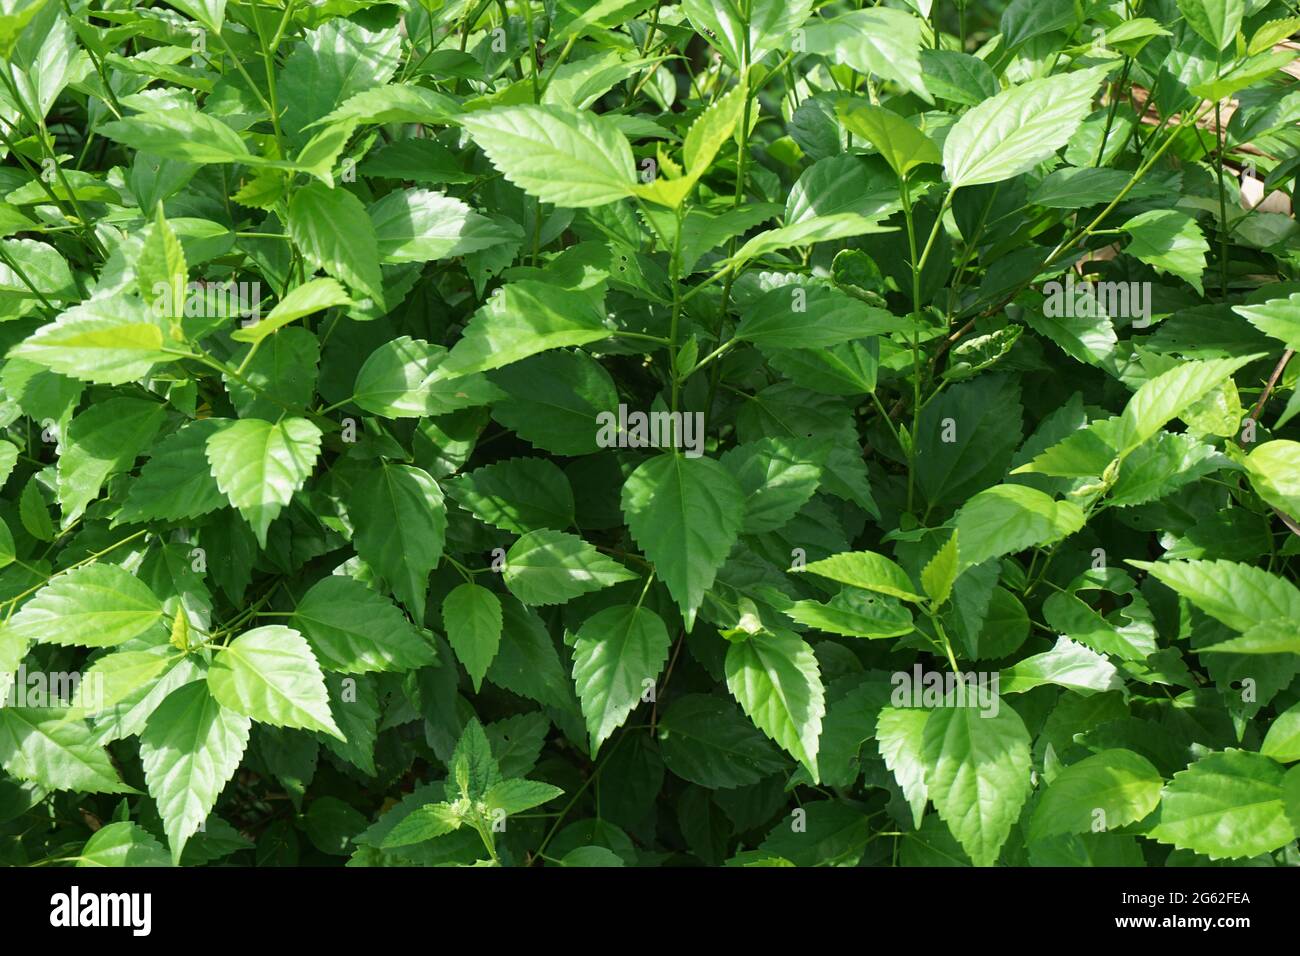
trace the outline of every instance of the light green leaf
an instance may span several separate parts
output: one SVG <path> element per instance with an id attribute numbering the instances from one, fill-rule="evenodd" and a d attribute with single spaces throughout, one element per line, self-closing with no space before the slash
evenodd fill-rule
<path id="1" fill-rule="evenodd" d="M 1144 570 L 1206 613 L 1237 631 L 1247 631 L 1258 624 L 1280 618 L 1300 621 L 1300 590 L 1287 580 L 1250 565 L 1223 560 L 1185 560 L 1154 563 L 1129 559 L 1128 563 Z"/>
<path id="2" fill-rule="evenodd" d="M 874 105 L 865 99 L 840 100 L 836 106 L 836 112 L 847 131 L 873 145 L 899 177 L 905 177 L 912 168 L 922 165 L 943 163 L 943 159 L 938 147 L 925 134 L 909 121 L 892 110 Z"/>
<path id="3" fill-rule="evenodd" d="M 1260 748 L 1262 754 L 1282 763 L 1289 763 L 1300 760 L 1300 702 L 1282 712 L 1271 722 Z"/>
<path id="4" fill-rule="evenodd" d="M 710 458 L 691 458 L 672 453 L 655 456 L 638 466 L 622 487 L 621 505 L 633 538 L 651 562 L 680 608 L 688 631 L 692 629 L 698 608 L 739 535 L 744 515 L 744 496 L 737 481 L 723 465 Z"/>
<path id="5" fill-rule="evenodd" d="M 1285 298 L 1271 299 L 1261 304 L 1234 306 L 1233 311 L 1244 317 L 1256 328 L 1267 335 L 1282 341 L 1290 350 L 1300 350 L 1300 291 Z"/>
<path id="6" fill-rule="evenodd" d="M 1128 220 L 1120 228 L 1132 237 L 1124 252 L 1152 266 L 1159 272 L 1173 274 L 1181 278 L 1203 295 L 1201 276 L 1204 271 L 1209 247 L 1194 218 L 1186 214 L 1173 210 L 1150 210 Z"/>
<path id="7" fill-rule="evenodd" d="M 1159 772 L 1146 758 L 1129 750 L 1111 749 L 1095 754 L 1065 768 L 1050 783 L 1038 802 L 1029 826 L 1030 840 L 1042 840 L 1062 834 L 1109 831 L 1145 819 L 1159 805 L 1164 782 Z"/>
<path id="8" fill-rule="evenodd" d="M 226 783 L 234 776 L 248 743 L 251 720 L 223 706 L 215 700 L 206 683 L 196 682 L 184 685 L 167 696 L 149 718 L 140 740 L 140 753 L 147 787 L 157 806 L 171 849 L 172 860 L 178 862 L 187 842 L 208 817 Z"/>
<path id="9" fill-rule="evenodd" d="M 1186 362 L 1145 382 L 1134 394 L 1126 405 L 1116 432 L 1109 442 L 1126 454 L 1151 437 L 1171 420 L 1181 415 L 1241 367 L 1262 356 L 1251 355 L 1239 357 Z"/>
<path id="10" fill-rule="evenodd" d="M 83 721 L 66 719 L 67 711 L 55 708 L 0 707 L 0 764 L 9 775 L 20 780 L 33 781 L 50 790 L 73 790 L 82 793 L 135 793 L 134 789 L 121 781 L 105 750 L 94 743 L 90 727 Z"/>
<path id="11" fill-rule="evenodd" d="M 460 121 L 506 179 L 544 202 L 579 208 L 605 205 L 631 195 L 635 179 L 632 151 L 624 135 L 604 116 L 557 106 L 528 105 L 503 107 L 460 117 Z"/>
<path id="12" fill-rule="evenodd" d="M 591 752 L 594 758 L 602 743 L 622 724 L 641 701 L 647 689 L 653 690 L 655 681 L 668 658 L 671 641 L 661 619 L 651 610 L 638 606 L 621 605 L 604 609 L 586 619 L 577 632 L 573 647 L 573 677 L 591 740 Z"/>
<path id="13" fill-rule="evenodd" d="M 803 30 L 803 52 L 823 55 L 832 63 L 845 65 L 860 73 L 877 75 L 896 82 L 928 103 L 933 100 L 924 83 L 919 55 L 923 42 L 923 22 L 909 12 L 881 7 L 873 7 L 855 11 L 830 19 L 813 19 Z"/>
<path id="14" fill-rule="evenodd" d="M 993 716 L 973 707 L 944 707 L 931 711 L 923 733 L 923 757 L 926 788 L 941 818 L 977 866 L 993 866 L 1030 792 L 1030 736 L 1018 714 L 1010 706 L 1003 706 Z"/>
<path id="15" fill-rule="evenodd" d="M 1284 618 L 1277 618 L 1255 624 L 1238 637 L 1199 649 L 1199 653 L 1269 654 L 1300 654 L 1300 621 Z"/>
<path id="16" fill-rule="evenodd" d="M 1081 529 L 1085 522 L 1085 516 L 1079 507 L 1071 502 L 1054 500 L 1046 494 L 1028 486 L 1007 484 L 995 486 L 977 494 L 958 510 L 954 520 L 959 537 L 962 567 L 969 567 L 993 558 L 1031 548 L 1053 544 Z"/>
<path id="17" fill-rule="evenodd" d="M 599 302 L 590 295 L 534 280 L 521 280 L 505 285 L 474 314 L 443 368 L 444 372 L 460 375 L 499 368 L 549 349 L 582 345 L 609 337 L 614 331 L 605 325 L 605 313 Z"/>
<path id="18" fill-rule="evenodd" d="M 353 194 L 341 188 L 330 189 L 317 181 L 296 190 L 288 209 L 288 232 L 309 262 L 379 303 L 383 302 L 382 276 L 380 271 L 378 245 L 374 228 L 364 206 Z"/>
<path id="19" fill-rule="evenodd" d="M 86 843 L 77 857 L 76 867 L 167 867 L 172 865 L 171 859 L 164 847 L 147 831 L 128 821 L 108 823 L 96 831 Z"/>
<path id="20" fill-rule="evenodd" d="M 393 190 L 371 206 L 369 212 L 377 240 L 381 262 L 390 263 L 435 261 L 474 252 L 513 241 L 516 237 L 488 218 L 476 212 L 459 199 L 423 189 Z"/>
<path id="21" fill-rule="evenodd" d="M 948 600 L 954 583 L 961 569 L 959 557 L 959 533 L 955 529 L 944 544 L 923 569 L 921 574 L 922 586 L 936 608 L 941 606 Z"/>
<path id="22" fill-rule="evenodd" d="M 761 633 L 729 646 L 725 661 L 727 687 L 757 727 L 789 753 L 807 769 L 815 784 L 820 781 L 816 760 L 825 708 L 825 697 L 817 659 L 809 645 L 793 633 L 780 631 Z"/>
<path id="23" fill-rule="evenodd" d="M 1272 759 L 1258 754 L 1232 749 L 1208 755 L 1175 775 L 1163 793 L 1160 822 L 1148 835 L 1154 840 L 1208 856 L 1211 860 L 1247 858 L 1276 850 L 1297 838 L 1295 826 L 1288 818 L 1283 797 L 1283 768 Z"/>
<path id="24" fill-rule="evenodd" d="M 302 317 L 336 306 L 347 306 L 352 304 L 345 291 L 335 280 L 327 278 L 316 278 L 308 281 L 289 291 L 276 305 L 266 317 L 250 326 L 239 328 L 230 334 L 235 341 L 258 343 L 280 328 Z"/>
<path id="25" fill-rule="evenodd" d="M 135 149 L 169 159 L 193 163 L 247 163 L 255 159 L 236 131 L 217 118 L 200 112 L 192 107 L 173 106 L 104 123 L 99 128 L 100 133 L 110 139 Z"/>
<path id="26" fill-rule="evenodd" d="M 866 551 L 841 553 L 806 565 L 802 570 L 836 582 L 902 599 L 919 603 L 925 600 L 924 596 L 917 594 L 909 576 L 899 565 L 883 555 Z"/>
<path id="27" fill-rule="evenodd" d="M 1245 457 L 1243 463 L 1250 477 L 1252 486 L 1264 501 L 1290 516 L 1300 515 L 1300 442 L 1279 439 L 1260 444 Z"/>
<path id="28" fill-rule="evenodd" d="M 842 591 L 824 604 L 809 600 L 797 601 L 783 611 L 791 620 L 828 633 L 871 639 L 895 637 L 909 633 L 914 629 L 911 613 L 893 598 L 881 597 L 850 588 Z"/>
<path id="29" fill-rule="evenodd" d="M 761 348 L 796 348 L 819 349 L 894 330 L 898 321 L 885 310 L 874 308 L 838 290 L 824 286 L 792 286 L 772 289 L 759 298 L 746 310 L 734 335 L 736 339 L 752 342 Z"/>
<path id="30" fill-rule="evenodd" d="M 1110 690 L 1120 690 L 1124 685 L 1117 669 L 1106 657 L 1066 637 L 1059 637 L 1052 650 L 1025 658 L 1000 674 L 1000 693 L 1023 693 L 1045 684 L 1055 684 L 1085 696 Z"/>
<path id="31" fill-rule="evenodd" d="M 479 691 L 482 680 L 498 651 L 503 627 L 503 613 L 500 601 L 494 593 L 481 586 L 467 582 L 453 589 L 445 598 L 442 607 L 443 621 L 449 643 L 471 678 L 475 691 Z"/>
<path id="32" fill-rule="evenodd" d="M 1068 142 L 1091 109 L 1095 95 L 1109 67 L 1102 66 L 1028 81 L 1004 91 L 972 108 L 957 121 L 944 141 L 943 152 L 945 173 L 953 188 L 1001 181 L 1022 174 L 1047 159 Z"/>
<path id="33" fill-rule="evenodd" d="M 267 529 L 311 473 L 318 457 L 322 434 L 315 424 L 304 418 L 286 418 L 275 424 L 258 419 L 242 419 L 225 426 L 207 439 L 206 456 L 218 486 L 249 524 L 262 547 L 266 547 Z"/>
<path id="34" fill-rule="evenodd" d="M 90 564 L 56 576 L 12 616 L 4 626 L 5 633 L 21 642 L 100 647 L 114 646 L 146 632 L 162 619 L 163 606 L 147 585 L 132 574 L 115 565 Z"/>
<path id="35" fill-rule="evenodd" d="M 354 387 L 353 401 L 366 411 L 388 418 L 417 418 L 444 414 L 463 408 L 486 404 L 504 395 L 481 375 L 474 373 L 463 375 L 448 371 L 450 353 L 444 347 L 406 336 L 386 341 L 368 357 L 358 373 Z"/>
<path id="36" fill-rule="evenodd" d="M 1217 51 L 1222 51 L 1236 39 L 1246 10 L 1245 0 L 1178 0 L 1178 7 L 1188 25 Z"/>
<path id="37" fill-rule="evenodd" d="M 931 713 L 925 709 L 885 706 L 878 713 L 875 732 L 879 751 L 888 769 L 892 772 L 912 811 L 914 827 L 919 828 L 928 800 L 928 793 L 925 782 L 924 750 L 925 728 Z"/>
<path id="38" fill-rule="evenodd" d="M 544 605 L 564 603 L 579 595 L 636 578 L 635 574 L 596 551 L 594 547 L 579 536 L 547 529 L 528 532 L 518 539 L 506 553 L 503 580 L 512 593 L 527 605 Z"/>
<path id="39" fill-rule="evenodd" d="M 81 381 L 112 385 L 121 384 L 145 377 L 155 364 L 169 361 L 174 357 L 161 350 L 164 343 L 162 331 L 152 320 L 145 306 L 139 300 L 122 297 L 106 297 L 89 300 L 61 314 L 55 322 L 43 326 L 30 336 L 9 350 L 9 357 L 19 357 Z"/>
<path id="40" fill-rule="evenodd" d="M 216 655 L 207 677 L 207 684 L 214 698 L 224 707 L 258 721 L 276 726 L 322 731 L 343 739 L 330 713 L 328 696 L 320 668 L 306 639 L 295 629 L 278 625 L 269 625 L 252 629 L 240 635 Z"/>

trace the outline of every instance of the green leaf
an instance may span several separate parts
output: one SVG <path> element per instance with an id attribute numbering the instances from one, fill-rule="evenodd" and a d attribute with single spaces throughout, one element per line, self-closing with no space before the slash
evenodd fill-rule
<path id="1" fill-rule="evenodd" d="M 750 786 L 789 766 L 781 754 L 729 700 L 703 694 L 687 694 L 674 700 L 661 716 L 658 726 L 659 745 L 664 764 L 678 777 L 708 788 L 724 790 Z"/>
<path id="2" fill-rule="evenodd" d="M 875 639 L 894 637 L 910 633 L 914 629 L 911 613 L 893 598 L 877 596 L 853 589 L 845 589 L 824 604 L 808 600 L 797 601 L 783 612 L 792 619 L 806 626 L 837 635 Z"/>
<path id="3" fill-rule="evenodd" d="M 959 535 L 961 564 L 967 568 L 995 557 L 1056 543 L 1081 529 L 1086 518 L 1078 506 L 1068 501 L 1056 501 L 1046 494 L 1028 486 L 1007 484 L 993 487 L 975 495 L 955 515 L 955 534 Z"/>
<path id="4" fill-rule="evenodd" d="M 1223 560 L 1185 560 L 1154 563 L 1129 559 L 1128 563 L 1144 570 L 1210 616 L 1237 631 L 1247 631 L 1258 624 L 1280 618 L 1300 621 L 1300 590 L 1287 580 L 1250 565 Z"/>
<path id="5" fill-rule="evenodd" d="M 944 707 L 931 711 L 924 730 L 922 759 L 925 767 L 925 786 L 939 814 L 955 838 L 977 866 L 993 866 L 1030 792 L 1030 736 L 1017 712 L 1005 705 L 991 715 L 973 707 Z"/>
<path id="6" fill-rule="evenodd" d="M 1281 763 L 1289 763 L 1300 760 L 1300 702 L 1282 712 L 1271 722 L 1260 748 L 1262 754 Z"/>
<path id="7" fill-rule="evenodd" d="M 387 263 L 420 262 L 434 261 L 463 255 L 513 241 L 514 236 L 490 219 L 477 213 L 462 201 L 437 192 L 419 189 L 392 191 L 370 207 L 369 212 L 377 240 L 381 261 Z"/>
<path id="8" fill-rule="evenodd" d="M 679 454 L 662 454 L 646 460 L 629 476 L 622 489 L 621 504 L 630 531 L 681 610 L 687 631 L 692 630 L 697 610 L 736 541 L 743 523 L 744 499 L 740 486 L 723 464 L 708 458 L 689 458 Z"/>
<path id="9" fill-rule="evenodd" d="M 1178 7 L 1188 25 L 1217 51 L 1222 51 L 1236 39 L 1246 10 L 1245 0 L 1178 0 Z"/>
<path id="10" fill-rule="evenodd" d="M 1258 754 L 1233 749 L 1210 754 L 1175 775 L 1164 791 L 1159 824 L 1147 834 L 1154 840 L 1208 856 L 1211 860 L 1244 858 L 1269 853 L 1296 839 L 1295 825 L 1288 819 L 1283 797 L 1283 768 L 1272 759 Z"/>
<path id="11" fill-rule="evenodd" d="M 434 650 L 391 601 L 359 581 L 339 574 L 321 579 L 305 594 L 293 612 L 292 621 L 306 638 L 322 667 L 339 672 L 352 674 L 379 671 L 404 671 L 432 664 L 435 660 Z"/>
<path id="12" fill-rule="evenodd" d="M 147 787 L 157 806 L 170 845 L 173 862 L 178 862 L 187 842 L 209 816 L 222 789 L 236 772 L 248 743 L 251 720 L 219 704 L 204 682 L 191 682 L 168 695 L 149 718 L 140 739 L 140 753 Z"/>
<path id="13" fill-rule="evenodd" d="M 286 418 L 275 424 L 257 419 L 243 419 L 226 425 L 207 439 L 206 456 L 218 487 L 249 524 L 262 547 L 266 547 L 267 529 L 312 472 L 320 450 L 321 432 L 311 421 L 301 418 Z"/>
<path id="14" fill-rule="evenodd" d="M 207 440 L 223 427 L 219 420 L 205 419 L 185 423 L 180 429 L 156 443 L 152 448 L 149 461 L 141 468 L 139 476 L 129 487 L 125 501 L 115 520 L 115 524 L 135 523 L 152 520 L 177 521 L 199 517 L 225 506 L 228 502 L 212 475 L 206 454 Z"/>
<path id="15" fill-rule="evenodd" d="M 321 731 L 343 739 L 330 713 L 328 696 L 320 668 L 306 639 L 295 629 L 278 625 L 267 625 L 247 631 L 231 642 L 216 656 L 207 676 L 207 684 L 214 698 L 224 707 L 258 721 L 276 726 Z"/>
<path id="16" fill-rule="evenodd" d="M 836 113 L 847 130 L 874 146 L 899 177 L 904 177 L 914 168 L 921 165 L 942 164 L 943 158 L 937 146 L 917 127 L 894 111 L 874 105 L 863 99 L 840 100 L 836 106 Z"/>
<path id="17" fill-rule="evenodd" d="M 56 321 L 44 326 L 9 350 L 9 358 L 22 358 L 78 380 L 109 385 L 116 385 L 142 378 L 158 363 L 169 361 L 174 357 L 161 350 L 164 344 L 162 331 L 152 320 L 143 303 L 133 299 L 104 297 L 89 300 L 61 314 Z"/>
<path id="18" fill-rule="evenodd" d="M 163 606 L 147 585 L 137 577 L 115 565 L 91 564 L 56 576 L 3 625 L 6 635 L 23 643 L 108 647 L 117 645 L 145 633 L 162 619 Z"/>
<path id="19" fill-rule="evenodd" d="M 759 534 L 780 528 L 793 518 L 815 493 L 822 478 L 820 443 L 807 439 L 789 439 L 770 437 L 739 445 L 724 454 L 719 460 L 736 478 L 746 499 L 743 533 Z"/>
<path id="20" fill-rule="evenodd" d="M 380 272 L 378 245 L 374 227 L 361 202 L 349 192 L 340 188 L 330 189 L 317 181 L 295 190 L 288 211 L 288 231 L 294 242 L 313 267 L 322 269 L 378 303 L 383 303 L 382 277 Z"/>
<path id="21" fill-rule="evenodd" d="M 58 460 L 58 493 L 65 527 L 80 517 L 88 505 L 97 498 L 106 480 L 112 475 L 130 469 L 139 453 L 153 440 L 164 420 L 165 407 L 155 402 L 125 397 L 117 397 L 93 405 L 71 420 L 64 441 L 64 449 Z"/>
<path id="22" fill-rule="evenodd" d="M 492 381 L 508 393 L 509 398 L 494 404 L 491 413 L 495 420 L 538 448 L 560 455 L 586 455 L 599 451 L 600 415 L 616 407 L 619 401 L 618 391 L 608 371 L 585 352 L 574 350 L 541 353 L 493 372 Z"/>
<path id="23" fill-rule="evenodd" d="M 69 717 L 76 719 L 92 716 L 110 709 L 150 684 L 174 663 L 174 658 L 152 651 L 119 651 L 100 658 L 83 674 L 69 707 Z"/>
<path id="24" fill-rule="evenodd" d="M 1104 656 L 1066 637 L 1060 637 L 1052 650 L 1025 658 L 1000 674 L 1000 692 L 1004 694 L 1025 692 L 1045 684 L 1056 684 L 1083 695 L 1121 689 L 1124 685 L 1115 666 Z"/>
<path id="25" fill-rule="evenodd" d="M 161 844 L 149 833 L 135 824 L 128 821 L 108 823 L 97 830 L 85 844 L 77 857 L 76 867 L 171 867 L 171 858 Z"/>
<path id="26" fill-rule="evenodd" d="M 1055 151 L 1066 144 L 1091 110 L 1094 98 L 1109 67 L 1102 66 L 1028 81 L 1006 90 L 972 108 L 957 121 L 944 141 L 943 158 L 946 176 L 953 189 L 985 183 L 999 182 L 1021 174 L 1050 158 Z"/>
<path id="27" fill-rule="evenodd" d="M 902 568 L 890 559 L 876 552 L 845 552 L 807 565 L 802 570 L 836 582 L 913 602 L 921 602 L 926 599 L 916 592 L 910 578 Z"/>
<path id="28" fill-rule="evenodd" d="M 442 616 L 448 640 L 457 657 L 470 675 L 475 691 L 479 691 L 482 681 L 498 651 L 503 627 L 503 613 L 500 601 L 494 593 L 481 586 L 466 581 L 448 593 L 442 604 Z"/>
<path id="29" fill-rule="evenodd" d="M 1300 291 L 1285 298 L 1270 299 L 1261 304 L 1234 306 L 1233 311 L 1244 317 L 1256 328 L 1267 335 L 1282 341 L 1290 350 L 1300 350 Z"/>
<path id="30" fill-rule="evenodd" d="M 185 106 L 154 110 L 102 124 L 98 130 L 106 137 L 135 149 L 168 159 L 194 163 L 248 163 L 254 158 L 236 131 L 217 118 L 200 112 L 193 107 Z"/>
<path id="31" fill-rule="evenodd" d="M 518 539 L 506 553 L 503 580 L 512 593 L 527 605 L 544 605 L 564 603 L 581 594 L 611 586 L 620 582 L 634 579 L 636 575 L 610 559 L 599 554 L 593 546 L 578 536 L 548 529 L 528 532 Z"/>
<path id="32" fill-rule="evenodd" d="M 415 621 L 423 620 L 429 573 L 441 561 L 447 526 L 446 508 L 442 492 L 429 473 L 413 466 L 385 463 L 381 467 L 369 470 L 355 486 L 349 499 L 349 509 L 354 525 L 354 542 L 358 555 L 382 577 L 400 601 L 412 611 Z"/>
<path id="33" fill-rule="evenodd" d="M 540 782 L 520 779 L 502 780 L 490 788 L 483 796 L 483 804 L 489 816 L 497 820 L 496 813 L 501 812 L 506 816 L 527 811 L 541 805 L 564 794 L 563 788 Z"/>
<path id="34" fill-rule="evenodd" d="M 820 781 L 816 760 L 825 708 L 825 697 L 818 664 L 810 646 L 795 634 L 779 631 L 760 633 L 730 646 L 727 651 L 725 669 L 728 688 L 757 727 L 789 753 L 807 769 L 815 784 Z"/>
<path id="35" fill-rule="evenodd" d="M 959 557 L 959 533 L 955 528 L 953 532 L 922 570 L 921 578 L 923 587 L 935 607 L 943 606 L 951 594 L 953 585 L 961 569 L 961 563 Z"/>
<path id="36" fill-rule="evenodd" d="M 778 48 L 786 37 L 807 20 L 813 6 L 810 0 L 795 0 L 791 3 L 780 0 L 755 0 L 743 8 L 735 4 L 718 4 L 703 0 L 685 0 L 683 11 L 695 29 L 720 51 L 733 68 L 746 63 L 756 63 L 765 52 Z M 749 16 L 741 16 L 742 8 Z"/>
<path id="37" fill-rule="evenodd" d="M 1259 445 L 1246 456 L 1243 463 L 1250 477 L 1252 486 L 1264 501 L 1288 515 L 1300 515 L 1300 442 L 1285 440 L 1274 440 Z"/>
<path id="38" fill-rule="evenodd" d="M 1105 832 L 1145 819 L 1159 805 L 1164 781 L 1159 772 L 1145 757 L 1125 749 L 1110 749 L 1095 754 L 1065 768 L 1051 782 L 1037 804 L 1029 826 L 1029 839 L 1042 840 L 1058 835 L 1073 833 Z"/>
<path id="39" fill-rule="evenodd" d="M 848 13 L 831 19 L 813 19 L 804 29 L 804 51 L 825 56 L 832 63 L 843 64 L 861 73 L 877 75 L 898 83 L 927 102 L 932 99 L 924 83 L 919 56 L 923 40 L 923 22 L 912 14 L 882 7 L 874 7 Z"/>
<path id="40" fill-rule="evenodd" d="M 0 764 L 9 775 L 19 780 L 34 781 L 49 790 L 73 790 L 82 793 L 133 793 L 137 791 L 121 781 L 106 751 L 95 743 L 89 726 L 81 720 L 67 720 L 67 711 L 55 708 L 31 708 L 0 706 Z"/>
<path id="41" fill-rule="evenodd" d="M 1194 287 L 1198 293 L 1203 293 L 1201 277 L 1206 265 L 1206 255 L 1209 247 L 1194 218 L 1186 214 L 1172 210 L 1150 210 L 1128 220 L 1120 228 L 1132 237 L 1124 251 L 1161 272 L 1176 275 Z"/>
<path id="42" fill-rule="evenodd" d="M 661 619 L 651 610 L 638 606 L 621 605 L 604 609 L 587 618 L 577 632 L 573 647 L 573 677 L 591 740 L 591 754 L 595 755 L 604 741 L 623 723 L 642 700 L 647 690 L 653 690 L 655 681 L 668 658 L 671 641 Z"/>
<path id="43" fill-rule="evenodd" d="M 559 106 L 528 105 L 504 107 L 460 117 L 460 122 L 507 180 L 543 202 L 577 208 L 601 206 L 631 195 L 635 177 L 632 152 L 625 137 L 606 117 Z"/>
<path id="44" fill-rule="evenodd" d="M 929 798 L 925 780 L 924 750 L 925 728 L 931 713 L 923 709 L 886 706 L 881 709 L 876 720 L 875 732 L 878 748 L 887 768 L 892 772 L 911 809 L 914 827 L 919 828 Z"/>
<path id="45" fill-rule="evenodd" d="M 568 479 L 556 464 L 544 458 L 517 458 L 488 465 L 453 479 L 448 485 L 447 493 L 478 519 L 510 533 L 522 535 L 534 530 L 546 529 L 563 530 L 574 524 L 575 508 L 573 492 Z"/>
<path id="46" fill-rule="evenodd" d="M 258 343 L 277 330 L 298 319 L 335 306 L 347 306 L 352 304 L 345 291 L 335 280 L 327 278 L 316 278 L 308 281 L 292 289 L 282 298 L 265 318 L 249 326 L 237 329 L 230 334 L 233 340 L 243 342 Z"/>
<path id="47" fill-rule="evenodd" d="M 503 394 L 479 374 L 461 375 L 448 371 L 448 349 L 406 335 L 384 343 L 368 357 L 358 373 L 354 388 L 353 401 L 366 411 L 388 418 L 420 417 L 441 415 L 463 408 L 486 404 Z"/>
<path id="48" fill-rule="evenodd" d="M 1126 454 L 1151 437 L 1171 420 L 1181 415 L 1241 367 L 1262 356 L 1252 355 L 1236 358 L 1186 362 L 1146 381 L 1134 394 L 1126 405 L 1117 430 L 1110 443 Z"/>
<path id="49" fill-rule="evenodd" d="M 549 349 L 581 345 L 607 338 L 614 332 L 604 325 L 605 315 L 600 303 L 589 294 L 572 291 L 534 280 L 521 280 L 502 287 L 473 316 L 443 367 L 443 372 L 459 375 L 499 368 Z"/>
<path id="50" fill-rule="evenodd" d="M 898 321 L 883 309 L 875 309 L 837 290 L 823 286 L 774 288 L 757 300 L 745 313 L 734 337 L 739 340 L 752 342 L 761 348 L 823 348 L 895 329 Z"/>
<path id="51" fill-rule="evenodd" d="M 1286 618 L 1278 618 L 1253 625 L 1239 637 L 1198 649 L 1200 653 L 1269 654 L 1300 654 L 1300 623 Z"/>
<path id="52" fill-rule="evenodd" d="M 509 594 L 501 597 L 503 624 L 499 650 L 489 666 L 486 679 L 497 685 L 560 711 L 577 713 L 577 702 L 573 695 L 568 673 L 561 662 L 554 643 L 544 624 L 535 612 Z"/>

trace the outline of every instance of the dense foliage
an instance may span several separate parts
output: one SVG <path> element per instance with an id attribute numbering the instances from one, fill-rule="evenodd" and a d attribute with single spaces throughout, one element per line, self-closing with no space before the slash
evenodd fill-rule
<path id="1" fill-rule="evenodd" d="M 1291 0 L 892 1 L 656 0 L 0 0 L 0 564 L 0 859 L 9 864 L 1010 865 L 1294 864 L 1300 827 L 1300 392 L 1300 244 L 1290 202 L 1300 164 L 1297 10 Z"/>

